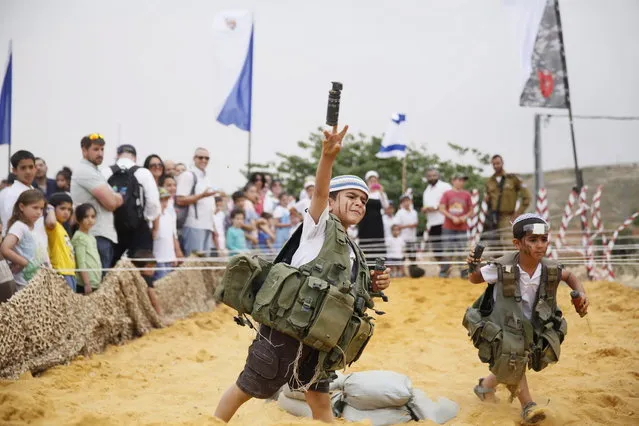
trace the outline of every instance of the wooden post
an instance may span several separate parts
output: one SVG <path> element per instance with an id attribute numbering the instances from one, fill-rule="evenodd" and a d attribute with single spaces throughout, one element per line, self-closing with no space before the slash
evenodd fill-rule
<path id="1" fill-rule="evenodd" d="M 402 194 L 405 194 L 407 190 L 407 159 L 406 161 L 407 156 L 404 156 L 402 162 L 403 162 L 402 169 Z"/>

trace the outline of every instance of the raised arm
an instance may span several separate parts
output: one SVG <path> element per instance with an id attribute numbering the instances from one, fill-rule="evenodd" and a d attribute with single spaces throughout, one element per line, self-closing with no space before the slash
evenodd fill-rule
<path id="1" fill-rule="evenodd" d="M 322 153 L 317 168 L 315 182 L 315 188 L 308 212 L 317 224 L 322 213 L 326 208 L 328 204 L 329 190 L 330 180 L 332 176 L 332 168 L 336 157 L 341 149 L 343 139 L 348 129 L 347 124 L 340 133 L 337 132 L 337 126 L 333 126 L 332 132 L 324 131 L 325 140 L 322 143 Z"/>

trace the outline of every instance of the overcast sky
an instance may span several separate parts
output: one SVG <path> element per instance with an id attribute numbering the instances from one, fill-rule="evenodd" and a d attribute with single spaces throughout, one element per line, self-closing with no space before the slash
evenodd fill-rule
<path id="1" fill-rule="evenodd" d="M 239 172 L 247 158 L 247 133 L 214 121 L 226 94 L 216 81 L 220 68 L 212 48 L 212 20 L 216 12 L 229 8 L 247 8 L 255 13 L 255 50 L 253 108 L 253 161 L 273 160 L 276 152 L 297 152 L 296 142 L 323 123 L 330 80 L 344 82 L 340 120 L 356 132 L 381 135 L 392 112 L 406 112 L 410 140 L 446 158 L 455 158 L 446 145 L 447 141 L 503 155 L 509 172 L 532 172 L 533 110 L 518 107 L 518 50 L 512 39 L 509 16 L 501 0 L 290 1 L 130 0 L 0 0 L 0 64 L 5 62 L 9 40 L 13 39 L 14 60 L 13 119 L 13 150 L 27 149 L 48 160 L 51 178 L 62 165 L 75 166 L 80 158 L 79 141 L 83 135 L 96 131 L 105 134 L 109 164 L 119 141 L 136 145 L 141 162 L 152 151 L 163 158 L 189 162 L 197 145 L 207 147 L 213 155 L 209 169 L 217 186 L 230 191 L 244 182 Z M 574 114 L 639 115 L 639 0 L 560 0 Z M 639 122 L 579 121 L 575 128 L 580 166 L 639 161 Z M 573 166 L 567 119 L 553 119 L 543 132 L 544 166 L 547 170 Z M 6 174 L 6 145 L 0 148 L 0 174 Z"/>

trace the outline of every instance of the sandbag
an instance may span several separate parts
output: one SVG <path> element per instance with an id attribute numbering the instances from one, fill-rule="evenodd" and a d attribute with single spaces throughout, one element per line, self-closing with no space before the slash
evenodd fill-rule
<path id="1" fill-rule="evenodd" d="M 385 426 L 409 422 L 412 420 L 410 412 L 405 406 L 401 407 L 384 408 L 369 410 L 359 410 L 346 404 L 343 409 L 342 417 L 349 422 L 357 422 L 365 420 L 370 420 L 373 426 Z"/>
<path id="2" fill-rule="evenodd" d="M 408 402 L 407 406 L 419 420 L 430 420 L 439 424 L 443 424 L 457 415 L 459 411 L 459 405 L 456 403 L 446 398 L 441 397 L 435 402 L 428 398 L 424 392 L 419 389 L 415 389 L 413 393 L 413 398 Z"/>
<path id="3" fill-rule="evenodd" d="M 292 390 L 288 384 L 285 384 L 281 389 L 281 393 L 283 394 L 287 397 L 293 399 L 301 401 L 305 401 L 305 397 L 304 393 L 298 390 Z"/>
<path id="4" fill-rule="evenodd" d="M 409 402 L 412 396 L 412 384 L 410 380 L 407 376 L 391 371 L 374 370 L 354 373 L 348 376 L 344 382 L 344 401 L 349 405 L 360 410 L 369 410 L 393 407 L 399 407 L 403 406 Z"/>
<path id="5" fill-rule="evenodd" d="M 287 397 L 284 392 L 281 392 L 278 398 L 278 406 L 282 409 L 297 417 L 303 417 L 312 418 L 312 412 L 310 406 L 304 401 L 299 400 Z"/>
<path id="6" fill-rule="evenodd" d="M 329 387 L 330 392 L 339 391 L 343 390 L 344 386 L 344 383 L 346 379 L 349 375 L 344 374 L 339 371 L 335 372 L 336 377 L 330 382 Z"/>

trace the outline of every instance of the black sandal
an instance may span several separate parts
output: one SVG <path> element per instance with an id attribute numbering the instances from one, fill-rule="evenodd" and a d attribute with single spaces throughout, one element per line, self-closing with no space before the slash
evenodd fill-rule
<path id="1" fill-rule="evenodd" d="M 473 387 L 474 392 L 481 401 L 486 401 L 486 394 L 492 393 L 494 394 L 496 390 L 495 388 L 491 388 L 483 387 L 482 383 L 483 383 L 484 378 L 480 378 L 477 385 Z M 499 402 L 498 401 L 495 395 L 495 402 Z"/>

